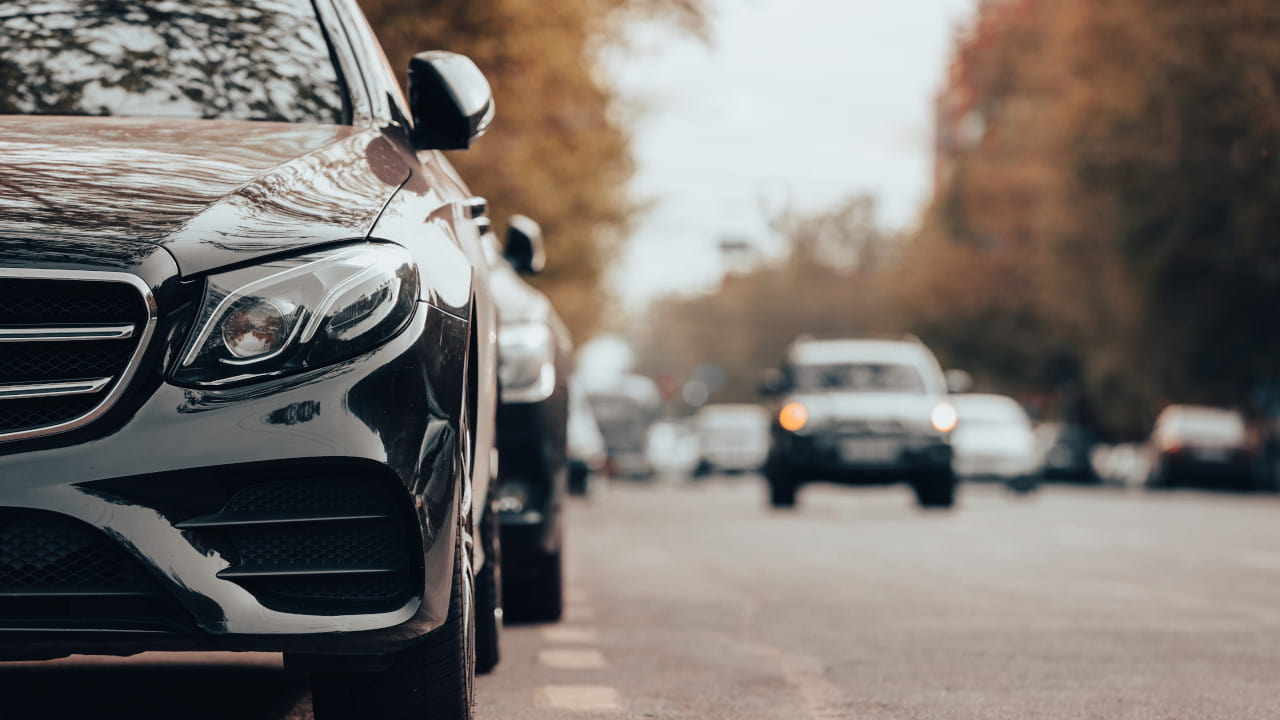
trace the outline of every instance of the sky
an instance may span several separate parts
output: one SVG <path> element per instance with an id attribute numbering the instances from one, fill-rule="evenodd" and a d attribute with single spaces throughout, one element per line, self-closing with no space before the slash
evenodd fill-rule
<path id="1" fill-rule="evenodd" d="M 889 228 L 905 229 L 914 226 L 931 190 L 933 99 L 943 79 L 955 29 L 973 14 L 976 0 L 711 0 L 713 17 L 707 44 L 659 25 L 637 26 L 627 47 L 608 56 L 605 71 L 620 90 L 631 133 L 637 169 L 632 194 L 647 206 L 612 272 L 619 297 L 629 308 L 666 293 L 712 289 L 723 273 L 718 242 L 726 238 L 747 240 L 767 253 L 779 245 L 768 228 L 768 218 L 785 208 L 811 212 L 833 207 L 853 194 L 870 193 L 880 198 L 881 221 Z"/>

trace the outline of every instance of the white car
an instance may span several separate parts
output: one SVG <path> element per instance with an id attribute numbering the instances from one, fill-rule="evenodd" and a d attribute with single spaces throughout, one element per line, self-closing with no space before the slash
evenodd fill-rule
<path id="1" fill-rule="evenodd" d="M 751 404 L 718 404 L 706 406 L 697 413 L 694 421 L 700 446 L 700 457 L 699 470 L 703 472 L 754 472 L 761 469 L 768 455 L 770 415 L 763 407 Z"/>
<path id="2" fill-rule="evenodd" d="M 1018 489 L 1027 489 L 1032 486 L 1041 469 L 1041 462 L 1031 421 L 1023 409 L 1013 398 L 994 394 L 963 394 L 952 397 L 958 416 L 958 424 L 952 435 L 953 466 L 958 476 L 968 480 L 983 479 L 1003 481 Z"/>

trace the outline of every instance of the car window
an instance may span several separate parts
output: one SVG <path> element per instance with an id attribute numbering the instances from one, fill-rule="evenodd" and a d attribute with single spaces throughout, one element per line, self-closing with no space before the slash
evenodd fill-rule
<path id="1" fill-rule="evenodd" d="M 0 5 L 0 114 L 74 115 L 200 118 L 325 123 L 345 122 L 347 98 L 316 11 L 310 0 L 20 0 Z"/>
<path id="2" fill-rule="evenodd" d="M 927 392 L 919 370 L 911 365 L 884 363 L 851 363 L 846 364 L 804 365 L 793 368 L 793 376 L 797 390 L 808 391 L 885 392 L 919 394 Z"/>
<path id="3" fill-rule="evenodd" d="M 1029 426 L 1030 422 L 1024 410 L 1012 399 L 997 397 L 967 397 L 961 396 L 954 399 L 960 421 L 967 425 L 1010 425 Z"/>
<path id="4" fill-rule="evenodd" d="M 1226 442 L 1244 442 L 1246 430 L 1243 420 L 1238 414 L 1222 411 L 1205 410 L 1201 411 L 1187 410 L 1168 416 L 1164 424 L 1166 432 L 1172 436 L 1189 439 Z"/>

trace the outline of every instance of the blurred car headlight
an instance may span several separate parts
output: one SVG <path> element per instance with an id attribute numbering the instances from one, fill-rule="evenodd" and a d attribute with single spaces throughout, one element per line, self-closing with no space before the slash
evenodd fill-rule
<path id="1" fill-rule="evenodd" d="M 958 422 L 958 415 L 955 407 L 949 403 L 939 403 L 932 410 L 930 416 L 930 421 L 933 428 L 937 431 L 942 433 L 946 433 L 954 430 Z"/>
<path id="2" fill-rule="evenodd" d="M 793 401 L 785 404 L 779 412 L 778 419 L 779 425 L 785 430 L 789 432 L 799 432 L 809 423 L 810 415 L 808 408 L 800 402 Z"/>
<path id="3" fill-rule="evenodd" d="M 499 377 L 502 388 L 502 398 L 504 402 L 538 402 L 551 396 L 554 391 L 556 381 L 555 358 L 556 347 L 550 327 L 544 323 L 530 323 L 501 327 L 499 334 Z"/>
<path id="4" fill-rule="evenodd" d="M 172 376 L 177 384 L 196 386 L 220 386 L 263 379 L 328 365 L 369 351 L 396 335 L 412 316 L 419 294 L 419 275 L 408 252 L 397 245 L 364 245 L 343 247 L 273 261 L 208 277 L 203 300 L 192 332 Z"/>

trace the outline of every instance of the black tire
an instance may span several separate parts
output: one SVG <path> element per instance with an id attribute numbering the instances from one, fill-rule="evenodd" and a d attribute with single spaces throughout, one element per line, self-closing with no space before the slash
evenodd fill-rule
<path id="1" fill-rule="evenodd" d="M 957 483 L 955 475 L 949 468 L 945 470 L 935 471 L 920 475 L 915 478 L 912 484 L 919 507 L 927 509 L 948 509 L 953 507 Z"/>
<path id="2" fill-rule="evenodd" d="M 572 460 L 568 465 L 567 491 L 570 496 L 585 496 L 588 492 L 590 471 L 586 464 Z"/>
<path id="3" fill-rule="evenodd" d="M 329 672 L 313 674 L 311 679 L 313 711 L 316 720 L 363 720 L 368 717 L 384 720 L 472 720 L 474 704 L 475 632 L 475 610 L 466 606 L 474 601 L 470 564 L 463 555 L 460 531 L 455 547 L 454 576 L 449 613 L 445 623 L 417 644 L 394 655 L 391 665 L 383 670 L 367 672 Z"/>
<path id="4" fill-rule="evenodd" d="M 500 660 L 501 633 L 503 624 L 501 550 L 500 536 L 496 512 L 490 507 L 484 516 L 481 540 L 485 553 L 485 567 L 476 575 L 476 674 L 487 674 L 497 666 Z"/>
<path id="5" fill-rule="evenodd" d="M 1022 496 L 1028 495 L 1036 491 L 1039 487 L 1039 482 L 1037 478 L 1033 476 L 1022 476 L 1008 480 L 1006 484 L 1008 489 L 1015 494 Z"/>
<path id="6" fill-rule="evenodd" d="M 533 561 L 539 566 L 534 574 L 522 578 L 516 582 L 508 582 L 506 588 L 505 603 L 512 619 L 525 622 L 555 622 L 561 619 L 563 612 L 563 569 L 562 550 L 557 551 Z"/>
<path id="7" fill-rule="evenodd" d="M 796 479 L 788 473 L 772 467 L 767 473 L 767 480 L 770 492 L 770 505 L 776 509 L 790 509 L 795 507 L 798 485 Z"/>

